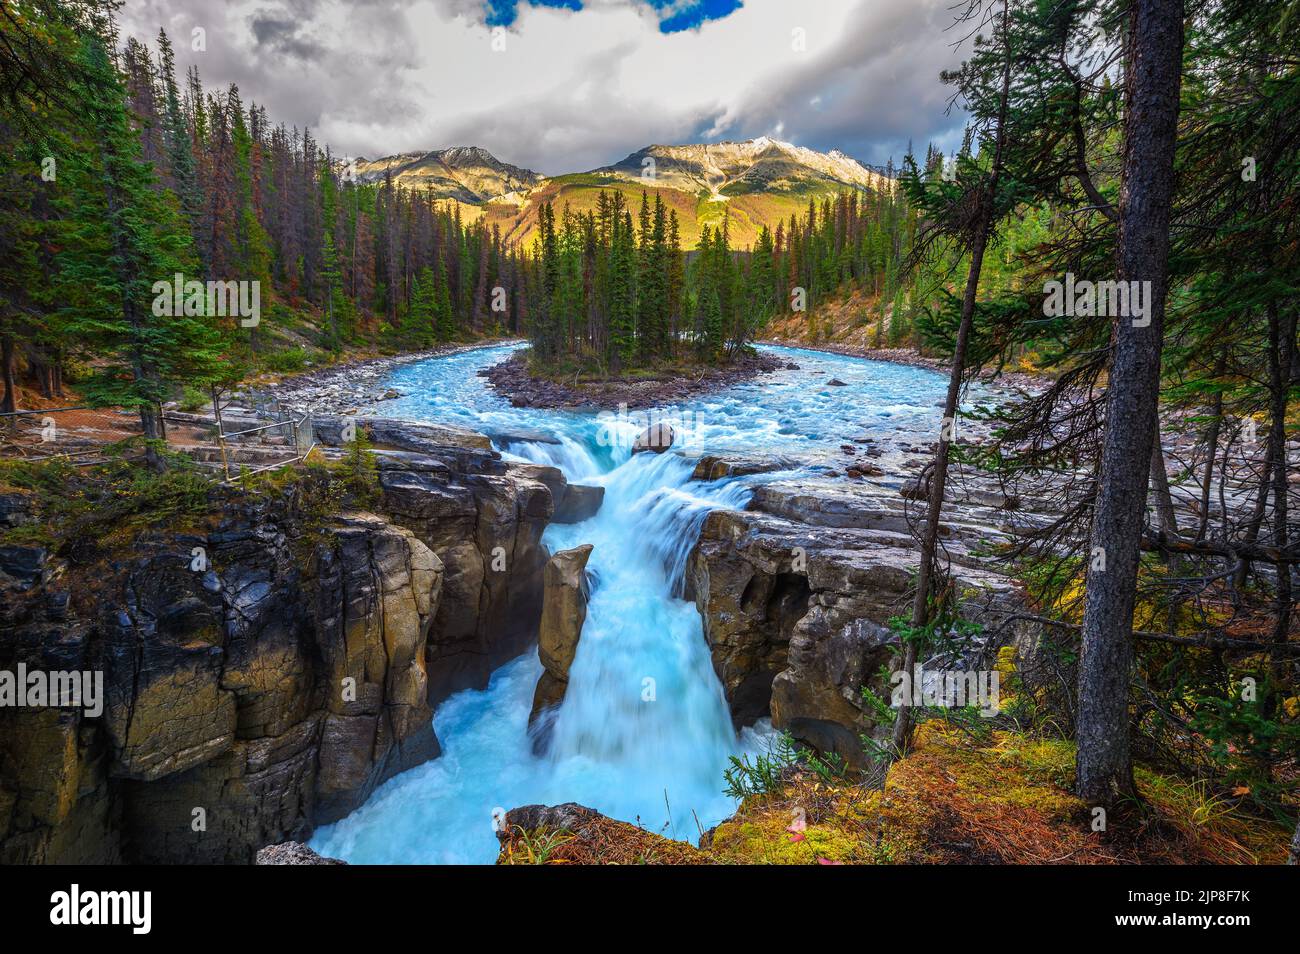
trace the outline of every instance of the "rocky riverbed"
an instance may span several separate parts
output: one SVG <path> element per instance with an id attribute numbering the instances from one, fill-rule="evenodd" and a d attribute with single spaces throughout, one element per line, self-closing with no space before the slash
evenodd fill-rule
<path id="1" fill-rule="evenodd" d="M 399 367 L 433 358 L 512 343 L 519 339 L 497 339 L 469 344 L 444 345 L 431 350 L 344 363 L 264 382 L 250 390 L 260 396 L 272 397 L 284 406 L 300 413 L 352 414 L 363 408 L 400 397 L 400 392 L 385 386 L 383 382 Z"/>
<path id="2" fill-rule="evenodd" d="M 777 337 L 757 343 L 797 348 L 928 369 L 947 374 L 951 367 L 950 359 L 926 356 L 913 348 L 876 348 L 848 343 L 812 343 L 799 340 L 787 340 Z M 1031 393 L 1042 391 L 1050 384 L 1050 378 L 1044 374 L 1030 374 L 1004 368 L 999 370 L 996 380 L 999 387 L 1005 390 L 1021 390 Z M 986 374 L 979 376 L 985 380 L 991 380 L 990 376 Z"/>

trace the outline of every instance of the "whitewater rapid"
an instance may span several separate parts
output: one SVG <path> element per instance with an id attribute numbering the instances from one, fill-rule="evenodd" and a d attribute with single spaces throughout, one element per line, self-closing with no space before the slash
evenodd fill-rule
<path id="1" fill-rule="evenodd" d="M 558 466 L 570 482 L 605 486 L 604 502 L 595 516 L 581 524 L 549 526 L 542 540 L 552 552 L 587 543 L 594 546 L 588 566 L 592 587 L 587 617 L 546 755 L 534 755 L 526 726 L 541 665 L 532 651 L 497 670 L 486 689 L 460 692 L 443 703 L 433 717 L 442 757 L 390 779 L 350 816 L 317 831 L 310 845 L 320 853 L 356 863 L 491 863 L 498 853 L 493 819 L 515 806 L 574 801 L 671 837 L 692 840 L 735 810 L 722 776 L 730 757 L 765 751 L 772 731 L 766 722 L 735 733 L 694 605 L 680 598 L 683 568 L 705 516 L 715 508 L 744 508 L 756 483 L 791 473 L 705 482 L 691 480 L 697 454 L 727 450 L 790 455 L 795 471 L 830 470 L 840 443 L 853 434 L 920 435 L 937 429 L 942 378 L 920 369 L 793 349 L 770 349 L 798 366 L 664 412 L 677 431 L 676 453 L 631 455 L 630 444 L 645 420 L 610 412 L 596 414 L 515 409 L 488 388 L 477 371 L 505 358 L 513 345 L 432 359 L 397 370 L 388 383 L 406 395 L 383 406 L 384 416 L 464 424 L 492 434 L 530 428 L 551 434 L 559 443 L 496 441 L 504 457 Z"/>

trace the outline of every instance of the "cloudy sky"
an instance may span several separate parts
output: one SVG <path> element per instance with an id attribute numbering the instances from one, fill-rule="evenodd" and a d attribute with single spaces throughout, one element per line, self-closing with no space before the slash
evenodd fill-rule
<path id="1" fill-rule="evenodd" d="M 123 34 L 151 40 L 165 27 L 176 46 L 179 69 L 195 63 L 208 87 L 238 83 L 244 98 L 265 105 L 273 121 L 311 127 L 317 140 L 348 156 L 376 156 L 456 145 L 481 145 L 501 159 L 549 174 L 597 168 L 651 143 L 707 142 L 767 135 L 821 150 L 838 149 L 870 164 L 901 159 L 910 140 L 919 153 L 930 140 L 947 147 L 960 141 L 961 117 L 946 111 L 949 93 L 938 73 L 958 60 L 948 0 L 272 0 L 127 0 L 121 16 Z"/>

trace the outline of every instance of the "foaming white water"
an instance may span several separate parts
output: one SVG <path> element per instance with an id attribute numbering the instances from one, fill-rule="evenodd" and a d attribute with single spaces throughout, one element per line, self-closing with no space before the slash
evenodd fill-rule
<path id="1" fill-rule="evenodd" d="M 700 520 L 714 502 L 681 492 L 691 468 L 678 458 L 645 454 L 634 458 L 609 475 L 601 514 L 582 526 L 558 528 L 551 538 L 559 548 L 586 541 L 595 545 L 588 565 L 594 584 L 567 694 L 555 720 L 551 752 L 555 765 L 578 759 L 620 767 L 620 774 L 642 790 L 632 795 L 645 821 L 665 814 L 664 798 L 677 801 L 678 824 L 690 818 L 689 811 L 714 800 L 720 788 L 720 768 L 737 747 L 725 701 L 713 671 L 696 608 L 669 595 Z M 644 803 L 657 797 L 659 806 Z"/>
<path id="2" fill-rule="evenodd" d="M 606 487 L 600 512 L 583 524 L 550 526 L 543 539 L 552 552 L 591 542 L 591 597 L 565 700 L 554 715 L 550 748 L 544 756 L 534 755 L 526 724 L 541 665 L 532 651 L 497 671 L 486 690 L 460 692 L 437 709 L 433 726 L 443 746 L 443 756 L 387 782 L 354 814 L 317 832 L 311 843 L 318 852 L 357 863 L 491 863 L 497 854 L 492 813 L 526 804 L 574 801 L 667 835 L 691 839 L 735 810 L 723 789 L 728 756 L 763 749 L 771 729 L 764 725 L 735 734 L 694 605 L 680 599 L 682 570 L 709 510 L 743 507 L 751 492 L 745 480 L 691 481 L 692 462 L 673 453 L 630 455 L 636 423 L 581 414 L 512 408 L 485 387 L 473 371 L 503 358 L 507 348 L 444 357 L 401 369 L 391 382 L 409 394 L 386 405 L 383 413 L 460 423 L 502 435 L 496 443 L 506 456 L 559 467 L 570 481 Z M 760 385 L 744 385 L 702 402 L 677 437 L 692 450 L 735 449 L 781 451 L 831 450 L 849 429 L 929 426 L 941 382 L 925 371 L 779 349 L 817 363 L 815 384 L 806 368 L 781 372 Z M 511 430 L 545 430 L 557 444 L 511 439 Z M 848 382 L 843 388 L 821 384 L 831 375 Z"/>
<path id="3" fill-rule="evenodd" d="M 504 442 L 501 448 L 503 453 L 511 458 L 557 467 L 565 474 L 569 481 L 583 483 L 599 483 L 603 473 L 600 463 L 584 444 L 566 434 L 561 434 L 556 437 L 558 444 L 523 442 Z"/>

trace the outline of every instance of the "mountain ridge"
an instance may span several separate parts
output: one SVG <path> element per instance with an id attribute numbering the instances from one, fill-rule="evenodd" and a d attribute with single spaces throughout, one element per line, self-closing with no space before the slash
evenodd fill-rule
<path id="1" fill-rule="evenodd" d="M 469 205 L 483 204 L 534 187 L 545 178 L 538 173 L 500 160 L 483 147 L 458 145 L 429 151 L 401 153 L 370 160 L 360 156 L 352 166 L 359 181 L 376 181 L 391 173 L 395 181 L 412 188 L 432 188 L 438 198 L 450 198 Z"/>
<path id="2" fill-rule="evenodd" d="M 435 198 L 458 202 L 471 220 L 481 216 L 500 229 L 504 239 L 526 243 L 535 231 L 537 210 L 546 200 L 580 213 L 594 208 L 599 191 L 621 191 L 629 202 L 639 202 L 640 192 L 656 193 L 678 213 L 684 246 L 695 245 L 705 226 L 716 227 L 726 217 L 734 241 L 741 246 L 752 243 L 764 225 L 771 227 L 806 208 L 809 200 L 847 190 L 880 190 L 889 187 L 889 177 L 838 150 L 823 152 L 765 136 L 744 140 L 724 140 L 712 143 L 650 144 L 620 160 L 591 170 L 549 176 L 502 161 L 482 146 L 463 145 L 357 160 L 354 167 L 358 180 L 374 183 L 388 175 L 407 188 L 430 189 Z"/>

